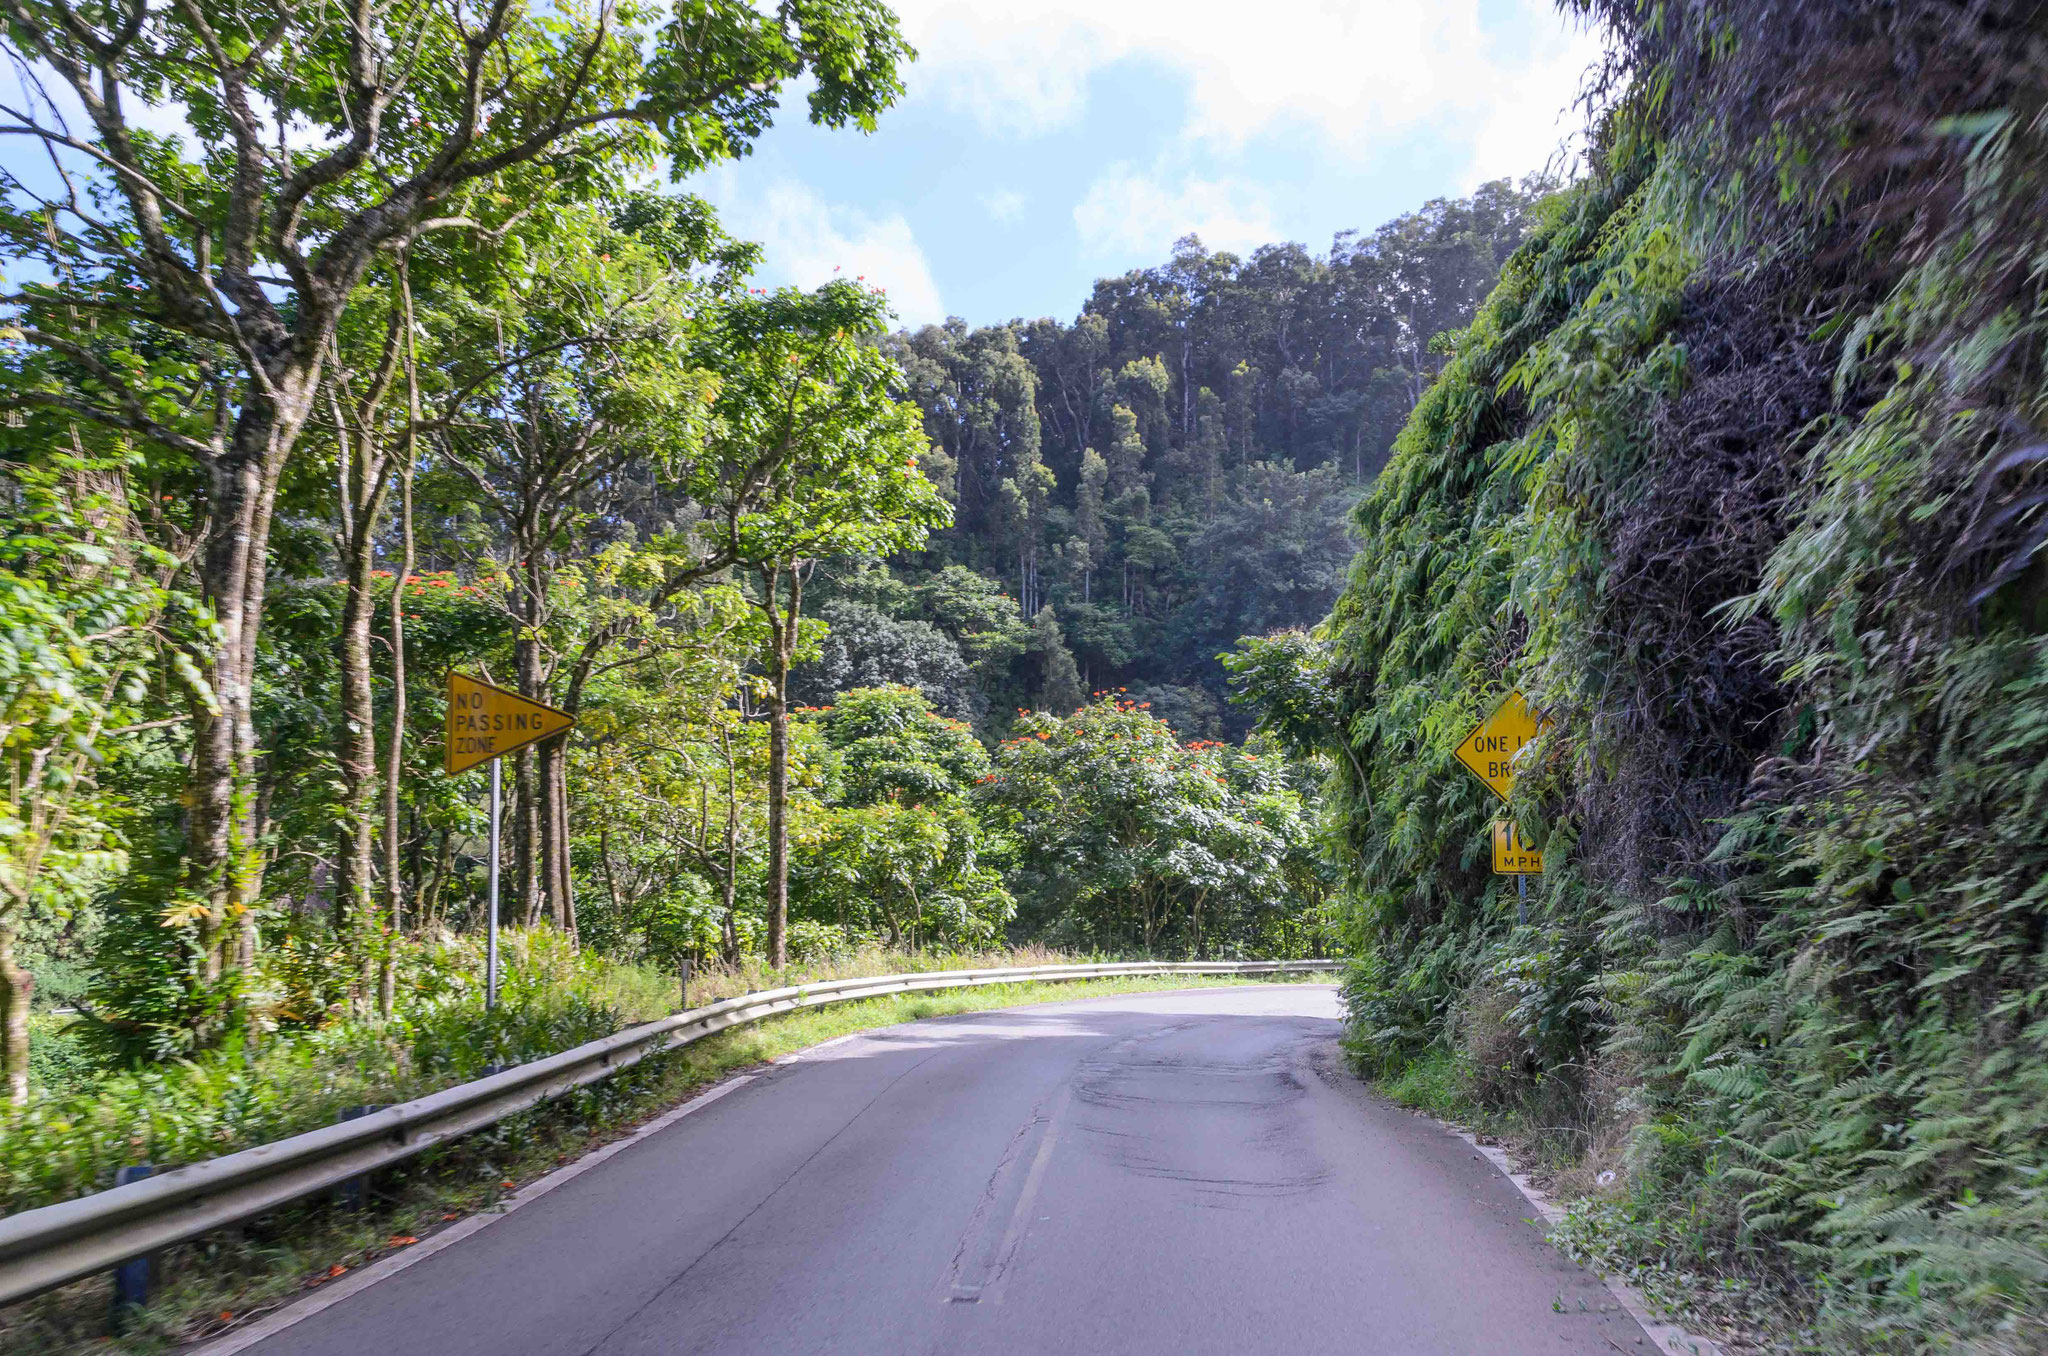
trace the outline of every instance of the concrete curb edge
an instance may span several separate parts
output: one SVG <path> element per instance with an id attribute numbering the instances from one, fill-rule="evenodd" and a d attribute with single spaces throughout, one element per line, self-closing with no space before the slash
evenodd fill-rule
<path id="1" fill-rule="evenodd" d="M 1666 1356 L 1727 1356 L 1718 1343 L 1658 1317 L 1649 1302 L 1637 1289 L 1618 1278 L 1588 1267 Z M 1436 1122 L 1463 1140 L 1495 1166 L 1517 1188 L 1546 1224 L 1557 1225 L 1567 1212 L 1515 1165 L 1508 1152 L 1497 1146 L 1481 1142 L 1468 1128 L 1440 1120 Z"/>

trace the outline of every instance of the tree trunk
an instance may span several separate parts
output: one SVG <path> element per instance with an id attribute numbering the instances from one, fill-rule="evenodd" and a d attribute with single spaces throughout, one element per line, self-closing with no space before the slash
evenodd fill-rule
<path id="1" fill-rule="evenodd" d="M 1182 431 L 1182 447 L 1186 447 L 1192 440 L 1192 421 L 1193 395 L 1190 373 L 1192 347 L 1184 323 L 1182 329 L 1181 357 Z"/>
<path id="2" fill-rule="evenodd" d="M 571 880 L 567 772 L 567 748 L 569 736 L 566 732 L 537 746 L 541 795 L 543 888 L 549 898 L 554 924 L 574 941 L 577 929 Z M 574 711 L 580 703 L 580 692 L 573 694 L 566 709 Z"/>
<path id="3" fill-rule="evenodd" d="M 375 863 L 371 803 L 375 788 L 376 760 L 371 635 L 376 532 L 387 490 L 389 457 L 381 451 L 375 427 L 390 364 L 359 402 L 351 398 L 352 411 L 344 411 L 341 388 L 347 386 L 349 373 L 340 367 L 326 391 L 336 444 L 339 518 L 335 543 L 346 579 L 340 641 L 340 707 L 337 745 L 342 784 L 338 816 L 338 874 L 333 919 L 337 933 L 350 932 L 363 944 L 374 934 Z M 366 984 L 375 978 L 374 948 L 365 944 L 362 954 Z M 393 585 L 392 608 L 394 615 L 401 609 L 405 569 Z"/>
<path id="4" fill-rule="evenodd" d="M 441 900 L 447 878 L 453 868 L 454 856 L 453 833 L 444 828 L 439 834 L 434 862 L 418 893 L 415 928 L 420 931 L 439 925 L 442 913 Z"/>
<path id="5" fill-rule="evenodd" d="M 723 909 L 721 947 L 724 958 L 729 965 L 738 966 L 741 958 L 736 916 L 736 893 L 739 852 L 739 808 L 736 791 L 736 765 L 731 744 L 731 730 L 721 723 L 720 730 L 721 746 L 726 773 L 725 869 L 721 883 Z"/>
<path id="6" fill-rule="evenodd" d="M 574 942 L 577 930 L 573 895 L 570 888 L 570 861 L 567 792 L 567 734 L 541 744 L 538 752 L 542 793 L 544 887 L 551 901 L 553 921 Z"/>
<path id="7" fill-rule="evenodd" d="M 517 843 L 517 885 L 526 927 L 536 926 L 548 902 L 545 898 L 549 867 L 546 825 L 551 819 L 544 806 L 544 772 L 533 744 L 518 751 L 516 780 L 519 796 Z M 537 552 L 529 545 L 524 552 L 521 585 L 521 633 L 515 645 L 518 693 L 531 700 L 541 701 L 542 673 L 538 631 L 544 594 Z"/>
<path id="8" fill-rule="evenodd" d="M 787 731 L 786 683 L 787 663 L 777 647 L 771 666 L 769 792 L 768 820 L 769 873 L 768 962 L 772 969 L 784 968 L 787 958 L 786 944 L 788 864 L 787 803 L 788 746 Z"/>
<path id="9" fill-rule="evenodd" d="M 736 879 L 729 873 L 722 882 L 723 912 L 721 931 L 721 957 L 728 965 L 737 967 L 741 960 L 740 942 L 737 933 L 736 906 Z"/>
<path id="10" fill-rule="evenodd" d="M 539 872 L 542 892 L 547 899 L 549 918 L 558 930 L 565 930 L 567 925 L 563 897 L 556 887 L 561 870 L 562 845 L 559 835 L 558 799 L 561 788 L 560 740 L 550 740 L 535 747 L 539 795 L 538 805 L 540 834 Z"/>
<path id="11" fill-rule="evenodd" d="M 267 545 L 280 472 L 308 416 L 321 371 L 316 348 L 308 359 L 280 365 L 269 394 L 252 392 L 243 405 L 228 450 L 209 466 L 208 529 L 199 569 L 203 593 L 217 624 L 213 642 L 193 655 L 215 701 L 194 711 L 193 750 L 187 774 L 186 802 L 189 807 L 184 889 L 207 907 L 197 932 L 202 954 L 200 983 L 217 984 L 230 966 L 245 967 L 254 959 L 262 868 L 255 812 L 255 770 L 259 752 L 253 718 L 253 679 L 266 585 Z"/>
<path id="12" fill-rule="evenodd" d="M 16 936 L 11 927 L 0 923 L 0 1081 L 4 1081 L 6 1098 L 9 1102 L 19 1104 L 27 1100 L 29 1045 L 28 1016 L 34 985 L 31 973 L 16 963 L 14 952 Z"/>
<path id="13" fill-rule="evenodd" d="M 356 410 L 360 417 L 351 429 L 338 394 L 330 385 L 328 396 L 337 446 L 339 523 L 335 543 L 346 576 L 340 639 L 340 704 L 337 748 L 341 785 L 337 816 L 337 884 L 332 913 L 333 928 L 360 963 L 351 1006 L 361 1009 L 379 978 L 375 891 L 375 842 L 371 803 L 376 789 L 374 686 L 371 658 L 375 537 L 385 492 L 387 459 L 377 452 L 373 427 L 375 399 Z M 402 571 L 393 583 L 392 612 L 401 610 L 405 579 Z"/>
<path id="14" fill-rule="evenodd" d="M 404 597 L 404 583 L 415 567 L 415 552 L 412 492 L 416 461 L 417 388 L 409 353 L 407 366 L 410 397 L 405 447 L 406 460 L 400 472 L 401 553 L 389 613 L 392 666 L 391 719 L 383 788 L 384 923 L 387 933 L 379 974 L 379 1012 L 387 1020 L 395 1009 L 395 949 L 403 934 L 405 882 L 402 860 L 403 844 L 400 828 L 400 795 L 408 706 Z M 406 311 L 410 316 L 409 284 L 405 293 Z"/>
<path id="15" fill-rule="evenodd" d="M 778 970 L 787 965 L 788 845 L 787 809 L 788 751 L 787 677 L 796 641 L 801 605 L 803 567 L 798 561 L 785 568 L 791 584 L 787 612 L 780 610 L 779 587 L 785 566 L 764 567 L 761 572 L 764 586 L 762 605 L 772 628 L 769 652 L 770 706 L 769 811 L 768 820 L 769 878 L 768 965 Z"/>
<path id="16" fill-rule="evenodd" d="M 370 805 L 375 776 L 374 717 L 370 648 L 372 562 L 368 532 L 359 524 L 348 549 L 346 589 L 341 627 L 340 722 L 338 753 L 342 783 L 338 830 L 337 887 L 333 903 L 333 922 L 338 933 L 367 925 L 373 913 L 374 844 Z M 402 591 L 402 577 L 394 583 L 394 595 Z"/>
<path id="17" fill-rule="evenodd" d="M 215 472 L 212 499 L 215 516 L 202 563 L 203 590 L 222 627 L 214 648 L 195 657 L 214 694 L 213 707 L 197 706 L 193 713 L 193 744 L 186 797 L 189 813 L 184 889 L 207 905 L 207 915 L 199 921 L 203 981 L 215 984 L 224 972 L 223 935 L 241 898 L 236 858 L 248 848 L 237 801 L 242 790 L 238 734 L 249 698 L 239 636 L 248 610 L 248 547 L 258 475 L 245 466 L 231 473 Z"/>
<path id="18" fill-rule="evenodd" d="M 540 888 L 539 855 L 541 821 L 535 751 L 530 744 L 516 753 L 514 782 L 517 802 L 514 838 L 514 875 L 523 925 L 530 928 L 539 924 L 543 902 Z"/>

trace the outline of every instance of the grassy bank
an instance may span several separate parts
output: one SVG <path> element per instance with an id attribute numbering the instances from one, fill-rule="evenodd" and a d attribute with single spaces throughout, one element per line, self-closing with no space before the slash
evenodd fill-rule
<path id="1" fill-rule="evenodd" d="M 366 1209 L 348 1212 L 321 1198 L 281 1211 L 242 1228 L 169 1251 L 163 1283 L 150 1308 L 132 1315 L 125 1334 L 107 1341 L 109 1282 L 99 1276 L 0 1311 L 0 1350 L 32 1356 L 89 1351 L 158 1352 L 217 1335 L 285 1304 L 299 1294 L 500 1200 L 523 1184 L 619 1136 L 729 1074 L 845 1034 L 929 1017 L 1034 1003 L 1261 981 L 1173 978 L 1002 985 L 935 994 L 901 995 L 791 1013 L 754 1026 L 730 1031 L 626 1069 L 611 1079 L 380 1174 Z M 995 964 L 996 958 L 897 957 L 891 967 L 848 973 L 869 973 Z M 1002 964 L 1034 964 L 1034 960 L 1004 958 Z M 633 981 L 613 977 L 625 990 Z"/>

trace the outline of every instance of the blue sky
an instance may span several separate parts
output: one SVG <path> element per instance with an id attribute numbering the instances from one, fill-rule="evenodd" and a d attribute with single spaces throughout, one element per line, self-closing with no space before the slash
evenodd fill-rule
<path id="1" fill-rule="evenodd" d="M 1043 315 L 1072 318 L 1095 278 L 1161 262 L 1174 238 L 1192 229 L 1214 248 L 1246 249 L 1281 238 L 1325 248 L 1336 230 L 1372 227 L 1433 197 L 1462 194 L 1486 179 L 1529 172 L 1575 141 L 1581 117 L 1570 107 L 1598 41 L 1541 0 L 1024 0 L 896 0 L 907 34 L 923 56 L 908 72 L 909 95 L 870 136 L 810 128 L 794 105 L 749 159 L 701 175 L 689 185 L 718 204 L 729 228 L 766 246 L 765 282 L 815 285 L 839 270 L 886 286 L 905 323 L 959 315 L 976 324 Z"/>

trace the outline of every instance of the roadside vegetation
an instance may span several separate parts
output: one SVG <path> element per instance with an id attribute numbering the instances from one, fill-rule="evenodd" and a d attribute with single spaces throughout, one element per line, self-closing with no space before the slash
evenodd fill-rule
<path id="1" fill-rule="evenodd" d="M 0 1214 L 100 1190 L 123 1164 L 148 1161 L 161 1169 L 195 1162 L 332 1123 L 350 1105 L 400 1102 L 480 1077 L 487 1066 L 526 1062 L 679 1011 L 679 975 L 573 948 L 551 928 L 509 932 L 502 940 L 501 1004 L 490 1013 L 483 1006 L 481 949 L 466 942 L 409 948 L 400 963 L 401 983 L 410 1000 L 395 1018 L 342 1018 L 267 1042 L 235 1041 L 181 1060 L 104 1069 L 85 1056 L 72 1057 L 70 1082 L 55 1081 L 0 1122 Z M 871 947 L 771 975 L 758 964 L 691 975 L 692 1007 L 768 987 L 864 975 L 957 968 L 1079 963 L 1078 958 L 1034 948 L 977 952 L 893 952 Z M 47 1045 L 61 1052 L 68 1035 L 57 1025 Z"/>

